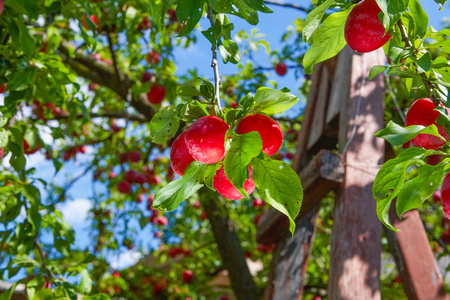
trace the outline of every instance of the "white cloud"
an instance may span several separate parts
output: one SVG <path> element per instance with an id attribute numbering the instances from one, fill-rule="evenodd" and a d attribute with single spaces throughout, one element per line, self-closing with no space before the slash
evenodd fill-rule
<path id="1" fill-rule="evenodd" d="M 76 199 L 72 201 L 64 202 L 66 203 L 60 205 L 58 208 L 61 212 L 65 221 L 73 225 L 76 224 L 80 224 L 84 223 L 88 216 L 88 211 L 92 208 L 92 204 L 90 200 L 81 198 L 80 199 Z"/>
<path id="2" fill-rule="evenodd" d="M 132 250 L 129 251 L 121 253 L 117 256 L 113 256 L 110 260 L 110 264 L 113 269 L 115 269 L 119 270 L 130 267 L 136 264 L 142 257 L 142 253 Z"/>

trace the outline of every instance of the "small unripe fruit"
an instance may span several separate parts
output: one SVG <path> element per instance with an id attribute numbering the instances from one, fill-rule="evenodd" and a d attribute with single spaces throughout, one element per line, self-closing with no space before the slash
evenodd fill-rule
<path id="1" fill-rule="evenodd" d="M 195 160 L 190 154 L 185 141 L 185 136 L 186 132 L 183 132 L 177 137 L 172 145 L 170 155 L 170 159 L 172 168 L 178 175 L 183 176 L 184 172 L 191 162 Z"/>
<path id="2" fill-rule="evenodd" d="M 386 30 L 379 19 L 378 15 L 381 11 L 381 10 L 375 0 L 363 0 L 353 7 L 352 11 L 349 13 L 344 30 L 344 35 L 348 45 L 351 48 L 357 52 L 364 53 L 373 51 L 383 46 L 391 37 L 389 33 L 384 34 Z"/>
<path id="3" fill-rule="evenodd" d="M 132 186 L 130 182 L 126 181 L 123 181 L 119 182 L 118 186 L 117 186 L 120 193 L 125 194 L 127 194 L 131 192 L 132 190 Z"/>
<path id="4" fill-rule="evenodd" d="M 269 117 L 259 114 L 255 114 L 244 117 L 237 127 L 236 131 L 238 134 L 242 134 L 247 133 L 252 131 L 256 131 L 260 134 L 262 141 L 263 148 L 262 151 L 263 152 L 270 156 L 276 153 L 281 146 L 283 139 L 283 133 L 280 127 L 274 120 Z"/>
<path id="5" fill-rule="evenodd" d="M 185 141 L 190 154 L 196 160 L 204 164 L 213 164 L 218 162 L 224 158 L 226 153 L 224 145 L 226 132 L 229 127 L 222 119 L 214 116 L 205 116 L 198 119 L 186 130 Z"/>
<path id="6" fill-rule="evenodd" d="M 283 62 L 281 62 L 277 64 L 275 68 L 277 74 L 281 76 L 284 76 L 287 72 L 287 65 Z"/>
<path id="7" fill-rule="evenodd" d="M 417 100 L 412 104 L 407 113 L 405 119 L 405 126 L 417 125 L 421 125 L 426 127 L 433 124 L 437 126 L 438 131 L 441 136 L 445 138 L 445 140 L 449 141 L 449 136 L 444 129 L 440 126 L 436 124 L 436 120 L 439 114 L 435 109 L 434 103 L 430 99 L 426 98 L 422 98 Z M 422 147 L 426 149 L 434 149 L 436 150 L 443 146 L 446 143 L 438 137 L 432 135 L 426 134 L 420 134 L 411 140 L 411 141 L 415 146 Z"/>
<path id="8" fill-rule="evenodd" d="M 244 197 L 233 185 L 226 176 L 224 170 L 223 165 L 216 173 L 213 179 L 213 185 L 216 190 L 224 197 L 228 199 L 234 200 L 238 200 L 244 198 Z M 255 187 L 252 177 L 252 169 L 250 165 L 249 166 L 250 179 L 245 180 L 243 187 L 247 194 L 251 194 Z"/>

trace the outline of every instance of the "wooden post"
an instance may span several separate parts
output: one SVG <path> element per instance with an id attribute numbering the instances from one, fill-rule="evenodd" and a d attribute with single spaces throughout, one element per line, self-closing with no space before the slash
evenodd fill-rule
<path id="1" fill-rule="evenodd" d="M 423 223 L 417 210 L 410 211 L 404 214 L 401 221 L 397 218 L 395 211 L 395 205 L 393 204 L 390 215 L 393 225 L 401 231 L 397 232 L 385 229 L 389 244 L 395 260 L 408 299 L 413 300 L 448 300 L 449 298 L 445 291 L 443 284 L 441 275 L 427 237 Z"/>
<path id="2" fill-rule="evenodd" d="M 303 292 L 303 281 L 311 248 L 315 233 L 317 219 L 318 215 L 319 205 L 317 205 L 312 209 L 306 215 L 297 225 L 293 239 L 289 231 L 285 233 L 276 248 L 271 265 L 271 269 L 263 300 L 279 299 L 288 300 L 301 299 Z"/>
<path id="3" fill-rule="evenodd" d="M 322 150 L 315 156 L 299 175 L 303 187 L 304 197 L 302 206 L 296 221 L 300 220 L 322 200 L 331 191 L 335 190 L 339 186 L 343 179 L 344 173 L 343 161 L 341 156 L 328 150 Z M 278 242 L 286 231 L 288 231 L 289 225 L 287 217 L 271 207 L 261 218 L 257 228 L 257 234 L 256 239 L 258 243 L 267 244 L 272 244 Z"/>
<path id="4" fill-rule="evenodd" d="M 343 51 L 354 53 L 350 57 L 349 95 L 342 95 L 346 101 L 342 101 L 340 116 L 340 125 L 339 148 L 341 153 L 345 151 L 346 170 L 343 183 L 337 195 L 334 213 L 334 221 L 331 238 L 330 277 L 328 284 L 328 299 L 381 299 L 380 282 L 381 224 L 376 215 L 375 201 L 372 195 L 372 187 L 374 179 L 378 170 L 377 165 L 383 162 L 384 150 L 384 140 L 373 137 L 375 133 L 384 127 L 383 121 L 384 109 L 384 83 L 382 73 L 369 82 L 368 77 L 370 68 L 375 65 L 384 65 L 385 57 L 382 49 L 366 54 L 356 54 L 346 46 Z"/>

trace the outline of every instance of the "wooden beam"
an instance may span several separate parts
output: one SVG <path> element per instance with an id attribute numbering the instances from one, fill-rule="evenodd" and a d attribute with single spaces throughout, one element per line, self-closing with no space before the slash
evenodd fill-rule
<path id="1" fill-rule="evenodd" d="M 318 218 L 319 204 L 312 209 L 306 215 L 297 225 L 293 239 L 289 231 L 285 233 L 279 242 L 274 253 L 269 278 L 264 295 L 264 300 L 279 299 L 301 299 L 303 292 L 303 279 L 306 272 L 307 264 L 315 234 L 317 218 Z"/>
<path id="2" fill-rule="evenodd" d="M 385 228 L 385 232 L 401 278 L 408 299 L 413 300 L 448 300 L 449 296 L 447 295 L 442 281 L 442 277 L 425 231 L 423 223 L 417 210 L 413 210 L 408 212 L 403 215 L 402 220 L 399 220 L 395 212 L 395 205 L 393 205 L 390 213 L 390 217 L 393 221 L 393 225 L 402 231 L 395 232 Z"/>
<path id="3" fill-rule="evenodd" d="M 377 300 L 381 299 L 380 287 L 381 233 L 382 228 L 376 214 L 375 201 L 372 195 L 372 185 L 378 170 L 376 166 L 383 161 L 384 151 L 384 140 L 373 137 L 375 133 L 384 127 L 383 119 L 384 113 L 384 83 L 382 73 L 369 82 L 368 77 L 370 68 L 374 65 L 383 65 L 385 61 L 383 49 L 365 54 L 356 54 L 346 46 L 342 51 L 350 51 L 352 59 L 350 79 L 350 95 L 342 103 L 340 114 L 340 128 L 339 145 L 340 151 L 347 150 L 345 154 L 346 168 L 343 183 L 337 194 L 334 212 L 334 220 L 331 238 L 330 265 L 330 278 L 328 284 L 328 299 L 354 299 Z"/>
<path id="4" fill-rule="evenodd" d="M 300 220 L 311 210 L 331 191 L 336 189 L 342 181 L 344 172 L 344 165 L 341 156 L 328 150 L 321 150 L 303 170 L 299 175 L 303 188 L 304 197 L 302 206 L 296 221 Z M 274 209 L 270 208 L 263 214 L 257 227 L 257 234 L 256 239 L 258 243 L 265 244 L 272 244 L 280 240 L 284 233 L 288 230 L 289 226 L 287 217 Z"/>

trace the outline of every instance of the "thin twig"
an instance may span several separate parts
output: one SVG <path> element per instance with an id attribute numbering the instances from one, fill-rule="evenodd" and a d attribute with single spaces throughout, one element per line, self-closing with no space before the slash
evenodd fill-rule
<path id="1" fill-rule="evenodd" d="M 427 76 L 423 73 L 420 76 L 428 94 L 428 97 L 431 98 L 436 107 L 437 106 L 438 106 L 440 102 L 438 98 L 434 95 L 432 93 L 433 91 L 432 86 L 428 80 Z M 401 35 L 402 35 L 402 40 L 405 44 L 405 46 L 409 48 L 413 47 L 413 45 L 410 40 L 408 36 L 404 25 L 401 19 L 399 19 L 397 23 L 399 27 Z"/>
<path id="2" fill-rule="evenodd" d="M 110 113 L 89 113 L 90 117 L 93 118 L 105 118 L 124 119 L 132 121 L 145 122 L 149 121 L 143 116 L 141 115 L 135 115 L 126 113 L 118 112 L 112 112 Z M 68 113 L 67 115 L 63 114 L 65 115 L 61 115 L 55 116 L 50 120 L 62 120 L 67 119 L 71 116 Z M 84 114 L 78 114 L 74 117 L 77 119 L 84 118 Z"/>
<path id="3" fill-rule="evenodd" d="M 431 230 L 431 229 L 424 225 L 425 229 L 432 238 L 434 240 L 438 242 L 438 243 L 446 254 L 450 254 L 450 252 L 447 247 L 447 244 L 443 242 L 440 238 L 436 238 Z"/>
<path id="4" fill-rule="evenodd" d="M 43 261 L 47 259 L 47 253 L 45 252 L 40 244 L 38 236 L 38 234 L 36 234 L 35 239 L 35 245 L 39 252 L 41 257 L 42 262 Z M 54 279 L 58 278 L 56 276 L 51 269 L 47 269 L 49 273 L 50 276 Z M 44 264 L 41 265 L 44 266 Z"/>
<path id="5" fill-rule="evenodd" d="M 113 48 L 113 44 L 110 32 L 108 31 L 110 30 L 106 30 L 108 42 L 108 45 L 111 55 L 114 68 L 117 78 L 118 82 L 120 82 L 122 81 L 118 67 L 117 62 L 117 60 L 115 52 Z"/>
<path id="6" fill-rule="evenodd" d="M 284 3 L 275 1 L 264 1 L 265 4 L 267 4 L 279 6 L 287 8 L 291 8 L 299 10 L 304 12 L 308 13 L 311 11 L 308 9 L 306 9 L 297 5 L 293 4 Z"/>
<path id="7" fill-rule="evenodd" d="M 216 49 L 216 45 L 217 44 L 213 43 L 211 48 L 212 54 L 212 61 L 211 66 L 214 70 L 215 86 L 215 100 L 221 112 L 222 110 L 221 104 L 220 102 L 219 87 L 221 83 L 220 75 L 219 74 Z M 212 10 L 212 8 L 208 3 L 208 18 L 210 21 L 211 27 L 214 27 L 214 18 Z"/>

